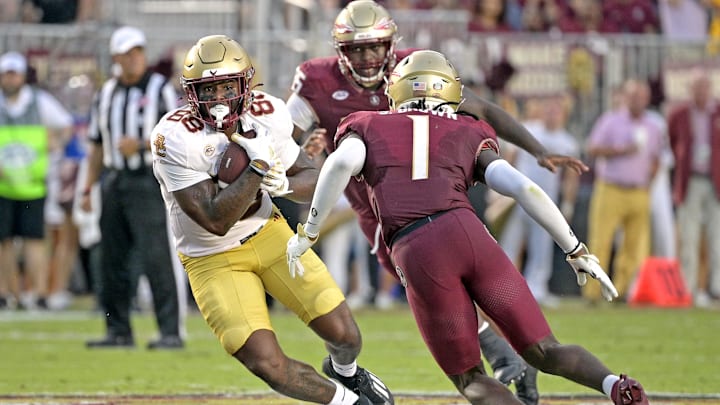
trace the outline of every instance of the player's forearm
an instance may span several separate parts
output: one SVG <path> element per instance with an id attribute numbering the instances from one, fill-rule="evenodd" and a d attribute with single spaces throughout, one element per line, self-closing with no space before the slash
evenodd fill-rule
<path id="1" fill-rule="evenodd" d="M 256 200 L 262 179 L 258 174 L 248 169 L 224 189 L 217 192 L 217 186 L 210 180 L 196 184 L 186 189 L 175 192 L 174 194 L 180 206 L 186 214 L 207 231 L 218 236 L 223 236 L 230 230 L 235 223 L 241 219 Z"/>
<path id="2" fill-rule="evenodd" d="M 546 148 L 521 124 L 500 107 L 493 103 L 480 97 L 471 91 L 465 89 L 462 94 L 467 100 L 460 106 L 460 110 L 468 112 L 486 120 L 495 130 L 499 137 L 520 147 L 534 156 L 537 157 L 547 154 Z"/>
<path id="3" fill-rule="evenodd" d="M 352 165 L 347 161 L 342 158 L 342 152 L 340 149 L 329 156 L 320 172 L 316 189 L 314 194 L 305 229 L 309 235 L 318 235 L 321 228 L 346 187 L 353 174 L 354 169 Z"/>
<path id="4" fill-rule="evenodd" d="M 520 147 L 534 156 L 537 157 L 547 154 L 546 148 L 521 124 L 506 112 L 498 106 L 489 102 L 485 109 L 485 116 L 487 121 L 495 130 L 499 137 Z"/>
<path id="5" fill-rule="evenodd" d="M 311 201 L 316 187 L 315 186 L 318 176 L 319 169 L 315 168 L 304 168 L 303 170 L 296 173 L 291 176 L 288 176 L 289 188 L 292 192 L 283 197 L 298 203 L 307 203 Z"/>
<path id="6" fill-rule="evenodd" d="M 579 242 L 559 209 L 552 200 L 540 187 L 503 160 L 499 159 L 489 164 L 485 171 L 485 177 L 487 185 L 494 190 L 504 195 L 511 197 L 516 200 L 527 213 L 550 234 L 561 249 L 565 252 L 571 252 L 578 246 Z"/>

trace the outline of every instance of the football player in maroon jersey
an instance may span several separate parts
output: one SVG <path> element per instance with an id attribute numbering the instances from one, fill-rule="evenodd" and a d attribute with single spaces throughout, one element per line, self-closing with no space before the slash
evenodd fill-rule
<path id="1" fill-rule="evenodd" d="M 387 10 L 372 0 L 351 1 L 336 17 L 332 31 L 333 42 L 338 56 L 307 60 L 298 67 L 287 103 L 295 125 L 294 137 L 300 142 L 310 139 L 304 150 L 311 150 L 313 145 L 324 145 L 327 153 L 334 151 L 333 136 L 341 119 L 353 112 L 367 110 L 387 110 L 388 102 L 384 94 L 385 78 L 399 60 L 410 54 L 414 49 L 397 50 L 397 27 Z M 588 168 L 576 158 L 551 154 L 520 124 L 499 107 L 476 96 L 470 92 L 465 92 L 466 101 L 461 108 L 487 120 L 501 137 L 525 149 L 537 158 L 539 164 L 553 171 L 557 166 L 564 165 L 581 173 Z M 483 352 L 493 369 L 496 377 L 505 384 L 515 382 L 518 395 L 526 405 L 537 405 L 536 370 L 528 369 L 522 360 L 486 323 L 479 337 Z M 363 183 L 352 181 L 345 190 L 345 194 L 356 213 L 363 233 L 372 245 L 376 242 L 377 221 L 373 215 Z M 376 249 L 378 261 L 388 274 L 395 276 L 394 268 L 381 239 Z M 315 147 L 316 152 L 320 153 L 322 148 Z"/>
<path id="2" fill-rule="evenodd" d="M 469 187 L 480 180 L 499 193 L 513 198 L 536 221 L 542 225 L 566 254 L 566 260 L 576 274 L 578 284 L 585 285 L 588 276 L 599 281 L 604 298 L 610 301 L 619 294 L 598 261 L 576 237 L 558 208 L 543 190 L 501 158 L 494 129 L 485 121 L 458 110 L 462 102 L 462 85 L 456 70 L 442 54 L 434 51 L 417 51 L 399 62 L 388 79 L 387 90 L 391 111 L 362 111 L 351 114 L 341 122 L 335 138 L 336 151 L 328 157 L 321 170 L 306 223 L 298 225 L 298 233 L 287 242 L 287 259 L 291 275 L 302 269 L 296 264 L 317 239 L 321 225 L 352 176 L 361 177 L 366 185 L 370 202 L 399 277 L 407 291 L 408 301 L 422 336 L 436 361 L 463 396 L 472 404 L 522 404 L 508 388 L 485 374 L 475 336 L 478 325 L 476 305 L 493 321 L 527 362 L 541 371 L 563 377 L 606 394 L 615 405 L 650 404 L 640 383 L 624 375 L 615 375 L 595 356 L 579 345 L 565 345 L 558 342 L 523 278 L 473 210 L 467 194 Z"/>

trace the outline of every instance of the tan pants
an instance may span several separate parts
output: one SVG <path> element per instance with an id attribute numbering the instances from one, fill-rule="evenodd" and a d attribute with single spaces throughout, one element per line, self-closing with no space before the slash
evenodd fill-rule
<path id="1" fill-rule="evenodd" d="M 694 296 L 701 290 L 708 290 L 714 294 L 720 293 L 720 202 L 716 196 L 712 181 L 706 177 L 692 176 L 689 181 L 686 197 L 684 202 L 677 209 L 677 217 L 680 234 L 680 243 L 679 256 L 686 283 L 689 290 Z M 700 248 L 703 244 L 706 248 L 707 258 L 708 282 L 698 277 L 700 265 Z"/>
<path id="2" fill-rule="evenodd" d="M 641 265 L 648 256 L 650 251 L 650 205 L 648 188 L 630 188 L 618 186 L 599 180 L 595 182 L 589 210 L 589 226 L 588 249 L 597 256 L 602 267 L 610 274 L 621 298 L 625 296 L 632 281 Z M 583 289 L 583 296 L 592 301 L 601 299 L 600 286 L 595 280 L 589 280 L 587 284 Z M 622 234 L 621 242 L 616 251 L 612 271 L 609 267 L 615 237 L 620 230 Z"/>

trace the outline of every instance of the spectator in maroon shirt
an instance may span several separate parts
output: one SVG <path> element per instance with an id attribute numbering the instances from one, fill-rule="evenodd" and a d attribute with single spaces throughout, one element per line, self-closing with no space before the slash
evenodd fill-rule
<path id="1" fill-rule="evenodd" d="M 468 25 L 468 30 L 472 32 L 510 32 L 511 30 L 509 26 L 505 24 L 505 5 L 503 0 L 478 0 L 472 17 Z"/>
<path id="2" fill-rule="evenodd" d="M 569 0 L 569 10 L 567 14 L 563 16 L 559 23 L 560 30 L 565 33 L 586 33 L 590 32 L 605 33 L 616 33 L 620 32 L 619 28 L 612 22 L 604 18 L 601 4 L 594 0 Z"/>
<path id="3" fill-rule="evenodd" d="M 603 12 L 605 19 L 614 24 L 619 28 L 620 32 L 640 34 L 647 33 L 657 33 L 660 31 L 659 26 L 659 21 L 656 7 L 651 0 L 608 0 L 603 3 Z"/>

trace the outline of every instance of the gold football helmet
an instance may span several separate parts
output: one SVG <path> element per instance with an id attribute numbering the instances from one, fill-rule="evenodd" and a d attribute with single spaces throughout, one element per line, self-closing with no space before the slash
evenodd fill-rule
<path id="1" fill-rule="evenodd" d="M 337 16 L 332 30 L 334 46 L 339 57 L 339 63 L 341 71 L 362 86 L 370 86 L 380 83 L 388 72 L 392 70 L 396 62 L 394 48 L 397 41 L 397 26 L 385 8 L 371 0 L 357 0 L 349 3 Z M 385 45 L 386 52 L 382 60 L 354 63 L 349 58 L 348 53 L 352 47 L 381 43 Z M 377 73 L 370 76 L 363 76 L 358 71 L 363 69 L 379 69 Z"/>
<path id="2" fill-rule="evenodd" d="M 234 40 L 224 35 L 214 35 L 201 38 L 188 52 L 183 65 L 182 80 L 183 89 L 192 108 L 194 113 L 206 123 L 218 129 L 227 129 L 235 124 L 252 103 L 251 84 L 255 71 L 250 58 L 244 49 Z M 237 80 L 239 93 L 230 98 L 201 100 L 198 96 L 200 86 L 208 83 L 226 80 Z"/>
<path id="3" fill-rule="evenodd" d="M 463 86 L 456 70 L 443 54 L 435 51 L 423 50 L 414 52 L 399 62 L 389 77 L 385 92 L 389 99 L 390 108 L 396 110 L 400 105 L 411 101 L 430 102 L 434 104 L 450 105 L 455 110 L 462 100 L 462 90 Z"/>

